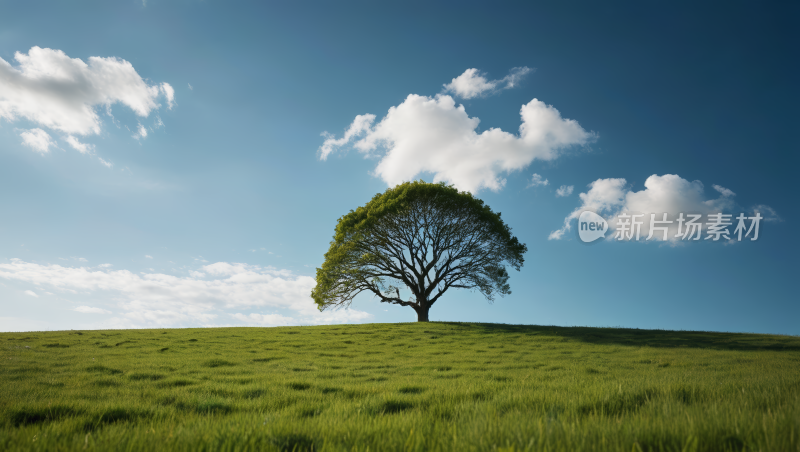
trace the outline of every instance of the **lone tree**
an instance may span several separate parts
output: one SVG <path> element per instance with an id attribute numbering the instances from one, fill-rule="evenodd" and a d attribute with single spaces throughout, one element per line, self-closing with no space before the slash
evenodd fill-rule
<path id="1" fill-rule="evenodd" d="M 357 295 L 364 291 L 371 292 L 383 302 L 412 307 L 421 322 L 428 321 L 430 308 L 450 288 L 478 290 L 491 302 L 496 294 L 510 294 L 506 264 L 519 271 L 528 247 L 511 234 L 510 228 L 482 201 L 451 186 L 416 181 L 402 184 L 376 195 L 371 201 L 339 219 L 333 240 L 322 267 L 317 269 L 316 286 L 310 293 L 321 311 L 333 307 L 348 307 Z M 405 285 L 412 294 L 408 299 L 401 298 L 399 284 Z"/>

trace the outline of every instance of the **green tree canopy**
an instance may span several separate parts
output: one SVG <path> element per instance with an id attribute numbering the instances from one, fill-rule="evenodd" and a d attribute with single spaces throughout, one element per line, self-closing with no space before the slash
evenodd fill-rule
<path id="1" fill-rule="evenodd" d="M 321 268 L 317 268 L 316 285 L 311 295 L 321 311 L 333 307 L 348 307 L 357 295 L 364 291 L 371 292 L 383 302 L 412 307 L 417 312 L 419 321 L 427 321 L 430 308 L 450 288 L 478 290 L 491 302 L 496 294 L 510 294 L 506 265 L 518 270 L 522 267 L 527 247 L 511 234 L 510 228 L 501 220 L 501 216 L 468 192 L 460 192 L 452 186 L 417 181 L 402 184 L 377 195 L 364 206 L 350 212 L 339 219 L 333 240 Z M 400 289 L 404 285 L 412 294 L 408 299 L 401 298 Z"/>

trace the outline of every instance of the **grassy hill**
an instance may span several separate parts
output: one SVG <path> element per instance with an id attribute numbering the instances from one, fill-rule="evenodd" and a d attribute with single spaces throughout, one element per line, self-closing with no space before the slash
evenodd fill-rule
<path id="1" fill-rule="evenodd" d="M 418 451 L 631 450 L 719 451 L 730 450 L 800 451 L 800 338 L 793 336 L 448 323 L 415 323 L 272 328 L 80 331 L 0 334 L 0 450 L 298 450 Z"/>

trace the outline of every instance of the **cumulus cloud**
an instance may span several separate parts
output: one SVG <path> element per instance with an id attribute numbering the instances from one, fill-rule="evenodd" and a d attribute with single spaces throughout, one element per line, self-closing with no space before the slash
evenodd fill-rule
<path id="1" fill-rule="evenodd" d="M 562 238 L 565 233 L 571 229 L 571 221 L 578 218 L 580 214 L 583 210 L 590 210 L 601 215 L 604 212 L 616 212 L 624 202 L 626 190 L 625 191 L 626 179 L 599 179 L 589 184 L 589 190 L 585 193 L 581 193 L 579 196 L 582 202 L 581 206 L 574 210 L 564 221 L 564 225 L 561 229 L 552 232 L 549 236 L 549 240 L 557 240 Z"/>
<path id="2" fill-rule="evenodd" d="M 599 179 L 591 183 L 587 192 L 579 194 L 581 205 L 566 217 L 562 228 L 551 233 L 548 239 L 555 240 L 562 238 L 566 232 L 571 230 L 571 221 L 577 219 L 583 211 L 590 210 L 609 219 L 609 230 L 614 231 L 617 227 L 617 215 L 624 213 L 645 214 L 638 220 L 642 222 L 640 240 L 644 240 L 649 235 L 651 218 L 651 214 L 655 214 L 655 221 L 662 221 L 666 212 L 668 221 L 673 220 L 671 224 L 654 223 L 654 226 L 667 227 L 667 240 L 674 243 L 682 240 L 676 236 L 679 226 L 677 219 L 680 213 L 701 215 L 704 222 L 709 214 L 724 213 L 733 213 L 737 207 L 733 199 L 734 192 L 718 185 L 712 186 L 720 195 L 715 198 L 706 197 L 703 183 L 697 180 L 691 182 L 676 175 L 667 174 L 662 176 L 652 175 L 645 180 L 644 190 L 636 191 L 628 187 L 625 179 Z M 651 240 L 663 240 L 663 231 L 654 234 Z M 609 233 L 605 238 L 611 238 L 615 234 Z"/>
<path id="3" fill-rule="evenodd" d="M 515 87 L 525 75 L 532 71 L 529 67 L 518 67 L 512 69 L 508 75 L 502 79 L 489 81 L 486 76 L 474 68 L 467 69 L 464 73 L 457 77 L 452 79 L 451 83 L 444 85 L 444 93 L 448 92 L 464 99 L 469 99 L 489 94 L 495 93 L 501 90 Z"/>
<path id="4" fill-rule="evenodd" d="M 22 144 L 29 147 L 33 150 L 42 154 L 48 153 L 50 146 L 55 146 L 55 143 L 47 132 L 39 128 L 35 128 L 33 129 L 20 131 L 20 137 L 23 139 Z"/>
<path id="5" fill-rule="evenodd" d="M 94 314 L 111 314 L 111 311 L 96 307 L 83 306 L 79 306 L 73 309 L 73 310 L 77 312 L 83 313 Z"/>
<path id="6" fill-rule="evenodd" d="M 542 176 L 536 173 L 533 173 L 531 180 L 528 185 L 527 188 L 539 186 L 545 186 L 549 185 L 549 181 L 547 179 L 543 179 Z"/>
<path id="7" fill-rule="evenodd" d="M 565 197 L 569 196 L 573 193 L 574 187 L 574 186 L 561 185 L 556 191 L 556 197 Z"/>
<path id="8" fill-rule="evenodd" d="M 535 99 L 522 106 L 520 112 L 522 122 L 516 135 L 497 128 L 491 128 L 480 133 L 475 132 L 481 119 L 468 116 L 463 105 L 457 105 L 449 94 L 430 97 L 411 94 L 399 105 L 391 108 L 378 124 L 372 125 L 375 115 L 358 115 L 346 132 L 344 137 L 337 139 L 329 134 L 319 150 L 322 161 L 335 150 L 349 143 L 367 157 L 380 157 L 373 174 L 381 178 L 390 186 L 414 179 L 419 173 L 432 173 L 435 182 L 443 181 L 453 184 L 462 190 L 476 192 L 484 188 L 497 191 L 507 183 L 503 175 L 526 168 L 533 160 L 554 160 L 568 147 L 585 145 L 595 140 L 596 134 L 586 131 L 574 120 L 563 118 L 557 108 Z"/>
<path id="9" fill-rule="evenodd" d="M 11 121 L 26 119 L 43 127 L 66 134 L 66 141 L 81 152 L 87 152 L 88 148 L 76 139 L 76 135 L 84 136 L 95 135 L 101 133 L 101 121 L 96 109 L 103 107 L 109 113 L 111 105 L 119 103 L 129 108 L 140 117 L 147 117 L 151 112 L 160 108 L 159 98 L 164 98 L 169 109 L 174 105 L 174 89 L 167 83 L 151 85 L 144 81 L 128 61 L 113 57 L 90 57 L 87 61 L 67 56 L 63 51 L 46 48 L 32 47 L 27 54 L 15 52 L 16 67 L 0 57 L 0 119 Z"/>
<path id="10" fill-rule="evenodd" d="M 291 271 L 238 263 L 217 262 L 200 268 L 203 279 L 196 276 L 181 277 L 157 273 L 136 274 L 129 271 L 39 264 L 13 259 L 8 263 L 0 263 L 0 278 L 18 281 L 55 289 L 67 294 L 72 293 L 84 295 L 98 293 L 116 300 L 122 315 L 111 319 L 110 323 L 119 327 L 212 325 L 220 319 L 234 318 L 249 324 L 267 324 L 271 321 L 284 321 L 294 324 L 313 324 L 363 321 L 371 316 L 365 312 L 350 310 L 319 312 L 309 294 L 316 283 L 312 277 L 294 275 Z M 269 317 L 274 314 L 244 314 L 242 310 L 285 310 L 281 317 Z"/>

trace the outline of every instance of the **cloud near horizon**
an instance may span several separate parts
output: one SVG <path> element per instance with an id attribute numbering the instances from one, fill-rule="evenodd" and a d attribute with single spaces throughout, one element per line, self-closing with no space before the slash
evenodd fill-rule
<path id="1" fill-rule="evenodd" d="M 110 116 L 110 106 L 120 103 L 128 107 L 139 117 L 148 117 L 151 112 L 160 108 L 159 99 L 164 99 L 170 110 L 174 105 L 175 90 L 167 83 L 150 85 L 137 73 L 130 62 L 116 57 L 89 57 L 87 63 L 77 58 L 70 58 L 63 51 L 33 46 L 28 53 L 15 52 L 14 59 L 19 64 L 16 68 L 0 57 L 0 118 L 12 122 L 24 119 L 55 132 L 63 134 L 64 141 L 81 153 L 91 153 L 93 146 L 81 142 L 75 137 L 101 134 L 101 121 L 96 109 L 103 106 Z M 39 127 L 20 132 L 24 144 L 39 152 L 48 152 L 45 137 L 50 135 Z"/>
<path id="2" fill-rule="evenodd" d="M 46 265 L 11 259 L 9 263 L 0 263 L 0 278 L 32 284 L 39 288 L 49 288 L 67 296 L 71 294 L 101 294 L 106 297 L 110 295 L 118 315 L 105 320 L 104 327 L 124 328 L 198 326 L 222 326 L 232 323 L 264 326 L 361 322 L 372 316 L 364 311 L 348 310 L 319 312 L 309 294 L 316 283 L 312 277 L 295 275 L 287 270 L 236 263 L 219 262 L 203 266 L 189 277 L 181 277 L 158 273 L 135 274 L 127 270 L 108 270 L 108 266 L 90 267 L 68 267 L 52 264 Z M 100 307 L 78 306 L 72 310 L 83 313 L 103 314 L 111 311 Z M 280 313 L 244 312 L 253 310 L 281 311 Z"/>
<path id="3" fill-rule="evenodd" d="M 91 314 L 111 314 L 111 311 L 106 310 L 101 308 L 86 306 L 79 306 L 73 309 L 73 310 L 77 312 Z"/>
<path id="4" fill-rule="evenodd" d="M 636 191 L 627 186 L 626 180 L 621 178 L 598 179 L 588 185 L 589 191 L 579 194 L 581 205 L 567 216 L 561 229 L 551 232 L 548 240 L 559 240 L 570 230 L 572 220 L 577 220 L 583 211 L 590 210 L 606 218 L 609 222 L 609 231 L 606 235 L 606 239 L 612 238 L 617 225 L 616 216 L 622 212 L 643 214 L 640 241 L 644 240 L 649 234 L 650 226 L 650 214 L 656 214 L 656 221 L 661 220 L 664 213 L 668 214 L 667 220 L 676 220 L 680 213 L 702 214 L 704 222 L 707 214 L 722 213 L 742 213 L 751 214 L 760 209 L 765 221 L 774 221 L 779 218 L 773 209 L 768 206 L 762 205 L 749 209 L 743 209 L 734 202 L 735 193 L 731 190 L 716 184 L 711 187 L 720 195 L 714 198 L 706 197 L 703 182 L 696 180 L 691 182 L 677 175 L 669 174 L 661 176 L 653 174 L 644 183 L 644 190 Z M 675 222 L 668 226 L 667 241 L 676 244 L 682 240 L 675 236 L 679 225 Z M 657 232 L 650 240 L 663 241 L 663 232 Z M 701 241 L 706 238 L 706 229 L 704 225 Z M 736 225 L 728 229 L 732 233 Z"/>
<path id="5" fill-rule="evenodd" d="M 391 186 L 411 180 L 423 173 L 432 173 L 434 181 L 451 183 L 461 190 L 476 192 L 482 189 L 498 191 L 507 183 L 504 175 L 524 169 L 535 160 L 554 160 L 570 147 L 587 145 L 597 139 L 597 134 L 583 129 L 575 120 L 563 118 L 557 109 L 537 99 L 532 100 L 520 108 L 521 123 L 518 134 L 509 133 L 494 127 L 477 134 L 480 118 L 469 117 L 463 105 L 457 105 L 452 96 L 439 94 L 432 97 L 410 94 L 400 105 L 391 107 L 380 123 L 374 124 L 376 118 L 373 114 L 358 115 L 340 139 L 324 131 L 325 141 L 319 149 L 320 160 L 325 160 L 334 152 L 349 144 L 366 157 L 380 158 L 373 174 Z"/>

